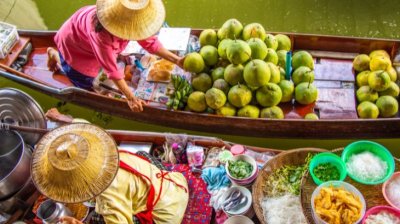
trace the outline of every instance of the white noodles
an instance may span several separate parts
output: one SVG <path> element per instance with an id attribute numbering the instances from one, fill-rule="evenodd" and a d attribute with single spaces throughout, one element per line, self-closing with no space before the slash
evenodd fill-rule
<path id="1" fill-rule="evenodd" d="M 268 223 L 279 224 L 305 224 L 307 223 L 302 211 L 299 197 L 289 194 L 278 197 L 265 198 L 261 201 L 261 205 L 263 209 L 263 214 L 265 219 Z"/>

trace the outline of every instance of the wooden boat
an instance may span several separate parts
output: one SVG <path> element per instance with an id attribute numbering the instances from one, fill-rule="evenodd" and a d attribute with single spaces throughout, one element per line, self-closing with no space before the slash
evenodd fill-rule
<path id="1" fill-rule="evenodd" d="M 0 70 L 1 76 L 45 93 L 53 97 L 114 115 L 142 122 L 151 123 L 171 127 L 205 132 L 256 137 L 332 139 L 339 138 L 393 138 L 400 137 L 400 118 L 359 119 L 357 116 L 354 83 L 355 78 L 352 69 L 352 59 L 359 53 L 367 53 L 376 49 L 383 49 L 389 52 L 394 59 L 398 53 L 400 41 L 395 40 L 356 38 L 345 37 L 297 34 L 287 34 L 291 38 L 294 51 L 301 49 L 309 51 L 316 60 L 315 72 L 316 76 L 315 82 L 319 90 L 319 99 L 315 104 L 304 106 L 293 104 L 284 104 L 280 105 L 285 114 L 285 119 L 279 120 L 242 118 L 238 117 L 225 117 L 214 115 L 170 110 L 157 106 L 147 105 L 142 113 L 135 113 L 131 111 L 123 100 L 111 98 L 73 87 L 66 77 L 60 74 L 54 74 L 48 71 L 46 65 L 46 48 L 54 45 L 53 38 L 56 32 L 26 31 L 19 31 L 21 39 L 8 58 L 0 61 L 6 71 Z M 9 66 L 15 59 L 23 47 L 28 42 L 32 42 L 33 50 L 28 59 L 28 63 L 22 69 L 23 73 L 14 71 L 3 65 Z M 316 121 L 303 120 L 303 115 L 313 111 L 319 114 L 320 120 Z M 202 30 L 192 30 L 193 35 L 198 35 Z"/>
<path id="2" fill-rule="evenodd" d="M 179 134 L 148 132 L 127 131 L 115 130 L 107 130 L 112 136 L 118 145 L 124 144 L 132 147 L 136 144 L 143 145 L 150 144 L 152 149 L 161 149 L 168 138 L 179 139 Z M 198 146 L 201 146 L 205 149 L 210 149 L 214 147 L 229 149 L 234 143 L 225 141 L 221 139 L 210 137 L 191 135 L 184 135 L 187 137 L 186 141 Z M 19 206 L 16 210 L 8 219 L 5 223 L 10 224 L 18 220 L 22 220 L 29 216 L 29 213 L 33 204 L 37 199 L 40 194 L 37 191 L 24 201 L 23 206 Z M 14 131 L 44 134 L 50 130 L 9 125 L 7 128 Z M 244 146 L 249 150 L 260 153 L 268 153 L 268 155 L 273 156 L 279 154 L 282 150 L 267 148 L 263 148 L 251 146 Z M 1 209 L 0 214 L 1 216 Z"/>

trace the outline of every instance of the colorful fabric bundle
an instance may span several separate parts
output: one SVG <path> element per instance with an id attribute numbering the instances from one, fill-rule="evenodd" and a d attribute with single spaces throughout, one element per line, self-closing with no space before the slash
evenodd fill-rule
<path id="1" fill-rule="evenodd" d="M 214 190 L 219 189 L 225 186 L 229 186 L 231 183 L 226 173 L 224 166 L 220 165 L 222 166 L 216 167 L 208 167 L 204 169 L 202 173 L 201 178 L 207 183 L 208 187 L 207 189 L 210 191 Z"/>

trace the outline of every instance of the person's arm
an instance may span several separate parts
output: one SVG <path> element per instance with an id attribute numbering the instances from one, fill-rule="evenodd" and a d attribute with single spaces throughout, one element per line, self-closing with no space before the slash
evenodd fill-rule
<path id="1" fill-rule="evenodd" d="M 146 38 L 148 39 L 138 41 L 139 45 L 140 45 L 147 51 L 152 54 L 154 54 L 173 63 L 178 65 L 179 67 L 183 68 L 183 64 L 184 58 L 180 57 L 177 55 L 173 53 L 164 47 L 160 41 L 158 40 L 156 36 L 152 36 L 154 37 Z"/>
<path id="2" fill-rule="evenodd" d="M 113 42 L 113 37 L 106 33 L 97 33 L 93 31 L 89 36 L 92 49 L 97 60 L 103 69 L 108 78 L 114 81 L 114 82 L 122 93 L 126 96 L 128 104 L 131 110 L 135 112 L 139 112 L 143 110 L 143 106 L 145 102 L 135 97 L 124 79 L 124 68 L 119 68 L 117 64 L 117 54 L 114 48 L 118 47 L 118 44 Z"/>
<path id="3" fill-rule="evenodd" d="M 126 96 L 128 104 L 132 111 L 137 112 L 143 111 L 143 105 L 147 104 L 142 100 L 134 96 L 134 95 L 124 79 L 120 79 L 118 80 L 113 80 L 113 81 L 118 88 L 122 93 Z"/>

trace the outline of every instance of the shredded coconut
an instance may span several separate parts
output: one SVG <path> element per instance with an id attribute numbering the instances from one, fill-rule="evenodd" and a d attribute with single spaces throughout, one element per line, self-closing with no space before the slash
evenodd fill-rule
<path id="1" fill-rule="evenodd" d="M 398 218 L 394 215 L 390 213 L 383 211 L 375 215 L 369 215 L 367 219 L 366 220 L 365 224 L 400 224 L 400 219 Z"/>
<path id="2" fill-rule="evenodd" d="M 346 164 L 347 171 L 352 175 L 356 177 L 365 181 L 376 181 L 382 179 L 386 174 L 388 167 L 387 163 L 379 158 L 379 157 L 368 151 L 366 151 L 361 153 L 352 155 L 349 159 Z"/>
<path id="3" fill-rule="evenodd" d="M 387 193 L 390 200 L 396 207 L 400 207 L 400 176 L 398 176 L 398 177 L 390 181 L 390 182 L 387 186 Z"/>
<path id="4" fill-rule="evenodd" d="M 281 224 L 305 224 L 307 223 L 302 210 L 299 198 L 300 197 L 289 194 L 279 197 L 265 198 L 261 201 L 261 205 L 263 209 L 264 218 L 268 223 Z"/>

